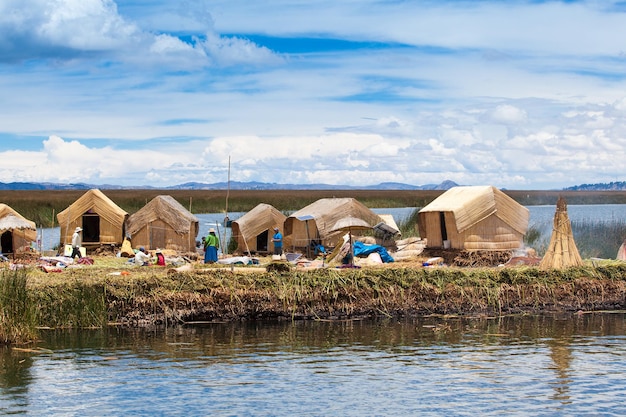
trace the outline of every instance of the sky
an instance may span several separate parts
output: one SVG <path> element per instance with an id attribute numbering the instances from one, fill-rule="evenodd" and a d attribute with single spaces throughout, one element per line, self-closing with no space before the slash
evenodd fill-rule
<path id="1" fill-rule="evenodd" d="M 603 0 L 559 1 L 525 0 L 291 0 L 0 0 L 0 182 L 41 182 L 166 187 L 189 182 L 216 183 L 230 181 L 364 186 L 388 182 L 422 185 L 451 180 L 462 185 L 489 185 L 509 189 L 559 189 L 573 185 L 626 180 L 626 1 Z"/>

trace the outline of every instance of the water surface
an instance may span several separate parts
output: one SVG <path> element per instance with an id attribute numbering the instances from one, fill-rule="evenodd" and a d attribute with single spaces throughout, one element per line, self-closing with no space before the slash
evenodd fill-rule
<path id="1" fill-rule="evenodd" d="M 48 350 L 37 353 L 1 350 L 0 414 L 81 416 L 85 415 L 286 416 L 402 416 L 425 415 L 439 416 L 514 415 L 626 415 L 626 314 L 608 314 L 585 314 L 556 317 L 541 316 L 470 319 L 421 318 L 404 321 L 288 322 L 216 323 L 171 328 L 147 329 L 117 329 L 43 332 L 39 346 Z"/>

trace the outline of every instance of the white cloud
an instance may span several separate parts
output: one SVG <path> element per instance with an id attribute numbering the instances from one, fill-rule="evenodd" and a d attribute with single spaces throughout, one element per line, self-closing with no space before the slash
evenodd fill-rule
<path id="1" fill-rule="evenodd" d="M 490 183 L 503 187 L 553 187 L 620 179 L 626 144 L 626 130 L 622 43 L 626 30 L 621 12 L 611 12 L 610 3 L 588 1 L 573 2 L 390 2 L 270 1 L 261 3 L 232 0 L 165 2 L 94 0 L 7 0 L 0 2 L 0 134 L 16 145 L 2 144 L 0 180 L 73 181 L 168 185 L 190 181 L 224 181 L 228 157 L 232 156 L 234 179 L 274 182 L 317 182 L 367 184 L 391 181 L 425 184 L 451 179 L 464 184 Z M 44 138 L 39 149 L 26 151 L 15 138 Z M 293 36 L 289 44 L 277 38 Z"/>
<path id="2" fill-rule="evenodd" d="M 42 13 L 36 18 L 42 18 L 41 24 L 34 28 L 37 36 L 42 42 L 48 42 L 54 45 L 68 47 L 81 50 L 108 50 L 122 46 L 140 34 L 137 27 L 124 21 L 117 13 L 116 4 L 111 0 L 58 0 L 46 3 L 43 9 L 31 9 L 33 13 Z"/>
<path id="3" fill-rule="evenodd" d="M 275 62 L 281 60 L 267 49 L 245 40 L 233 37 L 221 37 L 209 28 L 204 42 L 196 38 L 190 43 L 183 42 L 178 38 L 168 34 L 146 31 L 119 15 L 117 5 L 113 0 L 6 0 L 0 7 L 0 39 L 0 52 L 5 52 L 5 59 L 30 59 L 43 55 L 56 60 L 87 59 L 95 52 L 103 59 L 112 59 L 135 64 L 161 62 L 174 66 L 178 65 L 187 68 L 192 61 L 196 66 L 249 64 L 256 65 L 260 63 Z"/>
<path id="4" fill-rule="evenodd" d="M 525 122 L 527 118 L 527 115 L 525 111 L 514 106 L 505 104 L 503 105 L 499 105 L 492 111 L 491 116 L 494 122 L 505 124 L 516 124 Z"/>

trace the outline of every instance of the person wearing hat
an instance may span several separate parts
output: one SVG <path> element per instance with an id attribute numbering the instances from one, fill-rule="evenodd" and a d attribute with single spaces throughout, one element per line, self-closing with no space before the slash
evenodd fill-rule
<path id="1" fill-rule="evenodd" d="M 272 242 L 274 243 L 274 249 L 273 254 L 276 255 L 281 256 L 283 253 L 283 238 L 278 227 L 274 227 L 274 232 L 275 232 L 272 238 Z"/>
<path id="2" fill-rule="evenodd" d="M 159 248 L 157 248 L 155 254 L 156 252 L 156 265 L 161 266 L 166 266 L 166 263 L 165 258 L 162 252 Z"/>
<path id="3" fill-rule="evenodd" d="M 204 251 L 205 249 L 204 263 L 213 263 L 217 262 L 218 258 L 219 240 L 215 233 L 215 229 L 210 227 L 209 232 L 204 241 Z"/>
<path id="4" fill-rule="evenodd" d="M 82 256 L 80 252 L 80 248 L 82 244 L 82 237 L 81 233 L 83 229 L 80 227 L 76 227 L 73 235 L 71 244 L 72 246 L 72 251 L 71 258 L 74 259 L 77 255 L 79 259 L 83 257 Z"/>
<path id="5" fill-rule="evenodd" d="M 135 255 L 134 261 L 136 266 L 149 266 L 151 262 L 151 256 L 149 252 L 143 247 L 140 247 L 138 252 Z"/>

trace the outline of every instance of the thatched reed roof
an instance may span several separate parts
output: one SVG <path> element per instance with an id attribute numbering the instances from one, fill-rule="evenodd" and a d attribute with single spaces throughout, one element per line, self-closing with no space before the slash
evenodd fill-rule
<path id="1" fill-rule="evenodd" d="M 199 220 L 176 200 L 172 197 L 168 195 L 158 195 L 149 202 L 134 214 L 130 215 L 126 223 L 126 231 L 132 236 L 145 226 L 157 220 L 161 220 L 170 226 L 172 230 L 179 234 L 186 234 L 195 231 L 194 237 L 199 232 Z"/>
<path id="2" fill-rule="evenodd" d="M 21 222 L 25 222 L 31 227 L 27 228 L 18 228 L 19 233 L 23 234 L 25 239 L 32 241 L 35 241 L 37 237 L 36 224 L 32 221 L 26 219 L 11 207 L 3 203 L 0 203 L 0 219 L 6 219 L 11 220 L 11 218 L 17 218 Z"/>
<path id="3" fill-rule="evenodd" d="M 325 198 L 316 201 L 289 216 L 285 222 L 285 235 L 290 235 L 293 231 L 294 223 L 302 221 L 301 218 L 308 218 L 315 223 L 320 239 L 327 239 L 340 233 L 332 230 L 339 219 L 350 216 L 364 220 L 372 227 L 381 221 L 380 217 L 370 209 L 360 202 L 353 198 Z"/>
<path id="4" fill-rule="evenodd" d="M 241 235 L 244 240 L 248 240 L 267 230 L 271 230 L 273 227 L 277 227 L 281 230 L 283 230 L 283 226 L 286 216 L 274 207 L 265 203 L 260 203 L 251 210 L 236 220 L 232 222 L 233 235 Z"/>
<path id="5" fill-rule="evenodd" d="M 419 213 L 438 212 L 453 212 L 457 230 L 461 233 L 490 216 L 495 215 L 517 232 L 525 234 L 527 230 L 530 216 L 528 209 L 520 204 L 500 190 L 492 186 L 458 186 L 448 190 L 425 207 L 421 209 Z"/>
<path id="6" fill-rule="evenodd" d="M 548 248 L 544 256 L 539 265 L 540 269 L 560 269 L 583 265 L 583 261 L 579 253 L 575 243 L 571 227 L 571 223 L 567 213 L 567 205 L 564 198 L 559 197 L 553 223 L 553 230 Z"/>
<path id="7" fill-rule="evenodd" d="M 93 211 L 112 225 L 121 229 L 129 213 L 123 210 L 98 189 L 90 189 L 67 208 L 57 214 L 57 219 L 62 228 L 89 211 Z"/>
<path id="8" fill-rule="evenodd" d="M 11 214 L 9 214 L 3 217 L 0 217 L 0 233 L 9 230 L 37 230 L 33 223 L 21 217 Z"/>

